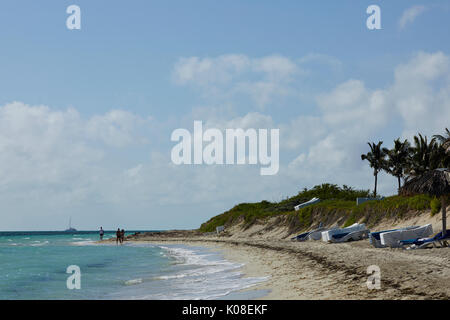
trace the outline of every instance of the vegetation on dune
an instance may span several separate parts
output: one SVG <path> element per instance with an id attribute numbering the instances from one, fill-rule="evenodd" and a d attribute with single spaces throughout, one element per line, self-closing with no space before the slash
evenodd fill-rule
<path id="1" fill-rule="evenodd" d="M 430 205 L 431 205 L 431 212 L 432 216 L 433 216 L 438 213 L 441 209 L 441 201 L 439 199 L 435 198 L 433 198 Z"/>
<path id="2" fill-rule="evenodd" d="M 387 197 L 379 201 L 374 201 L 376 200 L 366 202 L 358 206 L 354 206 L 349 213 L 346 221 L 344 227 L 348 226 L 356 222 L 360 221 L 370 226 L 376 224 L 384 218 L 403 218 L 406 213 L 412 210 L 415 211 L 421 211 L 430 209 L 432 198 L 428 195 L 416 195 L 411 197 L 399 196 L 395 196 Z"/>
<path id="3" fill-rule="evenodd" d="M 395 196 L 387 197 L 382 200 L 376 200 L 368 201 L 360 205 L 356 205 L 356 201 L 338 200 L 326 200 L 317 204 L 306 207 L 296 212 L 289 213 L 289 227 L 291 232 L 305 230 L 311 227 L 316 226 L 321 222 L 326 226 L 330 226 L 336 223 L 342 227 L 346 227 L 358 222 L 366 223 L 369 226 L 374 225 L 379 222 L 384 218 L 402 218 L 407 213 L 412 210 L 417 211 L 427 210 L 431 208 L 431 203 L 432 197 L 425 195 L 418 195 L 409 197 L 401 196 Z"/>
<path id="4" fill-rule="evenodd" d="M 275 216 L 286 217 L 290 232 L 295 232 L 307 229 L 322 223 L 325 227 L 337 223 L 341 226 L 348 226 L 356 222 L 364 222 L 369 226 L 375 224 L 384 218 L 401 218 L 409 211 L 419 211 L 431 209 L 433 214 L 439 212 L 441 205 L 437 199 L 428 193 L 424 194 L 391 196 L 380 200 L 368 201 L 360 205 L 356 205 L 356 198 L 377 196 L 378 173 L 383 170 L 397 178 L 399 191 L 405 187 L 401 186 L 401 180 L 407 183 L 437 168 L 448 168 L 450 164 L 450 132 L 447 128 L 444 135 L 435 135 L 429 143 L 427 137 L 420 134 L 414 137 L 413 145 L 406 140 L 395 139 L 393 149 L 382 148 L 382 141 L 376 143 L 369 143 L 370 151 L 366 154 L 361 155 L 361 160 L 367 160 L 373 171 L 375 182 L 373 193 L 368 190 L 356 190 L 347 186 L 339 187 L 333 184 L 324 184 L 300 191 L 297 195 L 278 202 L 263 201 L 256 203 L 242 203 L 202 224 L 199 230 L 203 232 L 212 232 L 219 226 L 229 226 L 236 222 L 244 221 L 244 228 L 252 226 L 256 221 Z M 321 202 L 303 208 L 298 211 L 293 210 L 295 206 L 310 200 L 315 197 L 319 198 Z M 448 195 L 444 195 L 445 200 L 450 197 Z"/>
<path id="5" fill-rule="evenodd" d="M 356 197 L 370 197 L 370 190 L 356 190 L 347 186 L 340 187 L 333 184 L 322 184 L 309 189 L 305 189 L 294 196 L 275 203 L 264 201 L 256 203 L 242 203 L 202 224 L 200 228 L 200 232 L 210 232 L 215 231 L 216 227 L 224 225 L 228 226 L 239 221 L 244 221 L 244 227 L 249 227 L 257 221 L 270 217 L 285 216 L 288 222 L 290 231 L 295 232 L 309 228 L 321 222 L 325 225 L 336 222 L 347 226 L 361 220 L 369 224 L 374 223 L 385 216 L 400 217 L 410 210 L 425 210 L 431 208 L 431 197 L 426 195 L 419 195 L 410 197 L 396 196 L 388 197 L 380 201 L 369 201 L 357 206 Z M 316 204 L 308 206 L 297 211 L 294 210 L 294 206 L 307 201 L 315 197 L 319 197 L 322 201 Z"/>

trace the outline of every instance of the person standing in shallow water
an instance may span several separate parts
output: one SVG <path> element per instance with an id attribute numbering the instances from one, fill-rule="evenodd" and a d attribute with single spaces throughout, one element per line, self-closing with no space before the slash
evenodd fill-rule
<path id="1" fill-rule="evenodd" d="M 104 240 L 103 239 L 104 231 L 102 228 L 102 227 L 100 227 L 99 236 L 100 234 L 100 241 Z"/>
<path id="2" fill-rule="evenodd" d="M 121 243 L 121 232 L 119 227 L 116 232 L 116 244 L 117 246 L 120 240 Z"/>
<path id="3" fill-rule="evenodd" d="M 123 228 L 121 231 L 121 243 L 122 245 L 124 240 L 125 234 L 125 232 Z"/>

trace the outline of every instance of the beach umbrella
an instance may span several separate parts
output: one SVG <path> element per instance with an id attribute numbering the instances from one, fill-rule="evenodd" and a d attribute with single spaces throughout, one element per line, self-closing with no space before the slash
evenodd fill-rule
<path id="1" fill-rule="evenodd" d="M 423 194 L 428 194 L 432 196 L 440 197 L 441 201 L 443 231 L 442 232 L 443 236 L 445 236 L 446 230 L 446 207 L 447 203 L 446 199 L 450 194 L 450 169 L 436 169 L 434 170 L 428 171 L 423 174 L 412 179 L 406 182 L 400 190 L 402 195 Z"/>

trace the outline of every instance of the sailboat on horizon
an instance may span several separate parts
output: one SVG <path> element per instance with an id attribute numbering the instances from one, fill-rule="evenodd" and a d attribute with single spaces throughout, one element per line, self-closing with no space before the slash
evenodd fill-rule
<path id="1" fill-rule="evenodd" d="M 72 228 L 71 223 L 71 216 L 69 219 L 69 228 L 64 231 L 67 232 L 76 232 L 78 231 L 74 228 Z"/>

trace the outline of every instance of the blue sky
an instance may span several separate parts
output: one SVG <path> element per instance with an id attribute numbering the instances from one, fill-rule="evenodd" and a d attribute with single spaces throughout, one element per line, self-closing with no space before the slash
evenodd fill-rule
<path id="1" fill-rule="evenodd" d="M 366 142 L 381 139 L 388 147 L 396 137 L 410 137 L 418 131 L 428 134 L 441 133 L 449 123 L 449 45 L 448 38 L 450 6 L 447 1 L 412 2 L 408 1 L 156 1 L 5 1 L 0 6 L 0 182 L 3 230 L 62 229 L 71 215 L 76 228 L 85 229 L 126 227 L 145 229 L 194 228 L 207 219 L 242 201 L 277 200 L 319 183 L 330 182 L 368 189 L 373 187 L 371 171 L 358 157 L 367 149 Z M 173 167 L 170 162 L 171 132 L 177 128 L 192 128 L 193 120 L 203 120 L 209 127 L 226 128 L 230 126 L 280 128 L 280 173 L 274 177 L 260 177 L 255 166 Z M 81 8 L 81 30 L 68 30 L 65 25 L 67 7 L 73 3 Z M 368 30 L 366 8 L 374 3 L 381 7 L 382 30 Z M 395 179 L 382 175 L 379 189 L 385 194 L 395 193 Z"/>

